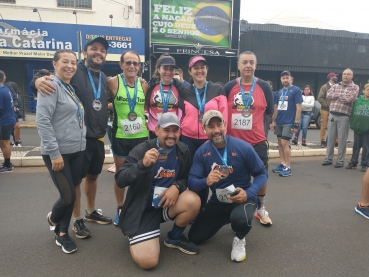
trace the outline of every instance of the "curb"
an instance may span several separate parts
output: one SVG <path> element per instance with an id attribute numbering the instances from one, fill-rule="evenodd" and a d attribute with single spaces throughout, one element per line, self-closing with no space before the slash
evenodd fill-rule
<path id="1" fill-rule="evenodd" d="M 17 167 L 41 167 L 45 166 L 44 162 L 41 156 L 32 156 L 30 157 L 12 157 L 11 160 L 12 164 Z M 326 149 L 308 149 L 304 150 L 291 150 L 291 157 L 305 157 L 326 156 Z M 113 154 L 106 154 L 105 157 L 104 164 L 110 164 L 114 163 Z M 269 158 L 279 158 L 279 154 L 278 150 L 269 150 Z M 347 148 L 346 155 L 352 155 L 352 148 Z M 337 155 L 338 149 L 334 149 L 334 155 Z"/>

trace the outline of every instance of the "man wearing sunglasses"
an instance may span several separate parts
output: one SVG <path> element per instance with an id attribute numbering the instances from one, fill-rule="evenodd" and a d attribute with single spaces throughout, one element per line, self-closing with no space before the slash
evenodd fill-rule
<path id="1" fill-rule="evenodd" d="M 119 224 L 124 234 L 129 237 L 130 252 L 133 259 L 142 269 L 149 269 L 154 267 L 158 264 L 160 251 L 159 239 L 160 235 L 160 223 L 167 221 L 175 221 L 171 230 L 167 235 L 164 241 L 165 246 L 178 249 L 187 254 L 198 254 L 198 247 L 187 239 L 183 234 L 186 227 L 196 216 L 200 208 L 200 199 L 194 192 L 187 190 L 187 181 L 191 165 L 191 159 L 188 147 L 179 141 L 180 133 L 180 123 L 177 115 L 170 113 L 164 113 L 158 121 L 155 133 L 157 137 L 137 145 L 129 154 L 123 165 L 117 172 L 115 176 L 116 182 L 119 188 L 129 187 L 120 217 Z"/>
<path id="2" fill-rule="evenodd" d="M 142 82 L 137 78 L 141 65 L 139 54 L 132 50 L 122 53 L 119 64 L 123 72 L 112 78 L 108 81 L 109 96 L 113 99 L 113 105 L 114 119 L 112 127 L 112 150 L 117 171 L 123 164 L 130 151 L 137 145 L 147 140 L 148 136 L 148 132 L 146 124 L 144 108 L 146 91 L 148 87 L 146 82 Z M 117 186 L 114 181 L 114 188 L 117 204 L 117 212 L 114 221 L 114 225 L 118 226 L 119 220 L 119 216 L 122 209 L 125 189 Z"/>

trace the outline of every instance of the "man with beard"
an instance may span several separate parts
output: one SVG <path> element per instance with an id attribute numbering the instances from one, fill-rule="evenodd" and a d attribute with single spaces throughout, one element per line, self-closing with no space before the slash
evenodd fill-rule
<path id="1" fill-rule="evenodd" d="M 266 182 L 268 177 L 267 172 L 263 163 L 251 145 L 245 141 L 225 134 L 226 124 L 222 115 L 219 111 L 213 110 L 208 110 L 203 117 L 203 122 L 204 130 L 210 140 L 205 143 L 196 151 L 190 173 L 188 186 L 190 190 L 197 191 L 210 187 L 212 191 L 212 196 L 208 202 L 198 215 L 194 223 L 189 231 L 189 240 L 198 245 L 214 236 L 222 226 L 231 223 L 232 229 L 235 233 L 231 255 L 231 259 L 236 262 L 240 262 L 246 259 L 246 244 L 245 237 L 251 229 L 253 216 L 257 205 L 257 194 Z M 255 178 L 251 183 L 251 176 Z"/>
<path id="2" fill-rule="evenodd" d="M 279 176 L 286 177 L 293 175 L 290 167 L 291 151 L 289 142 L 292 137 L 293 133 L 296 133 L 298 129 L 301 112 L 301 103 L 303 102 L 301 89 L 291 84 L 291 74 L 288 70 L 281 72 L 281 81 L 283 88 L 279 90 L 274 104 L 274 112 L 272 122 L 270 126 L 271 131 L 275 129 L 274 134 L 277 135 L 279 155 L 280 155 L 281 164 L 272 170 L 274 172 L 279 174 Z"/>
<path id="3" fill-rule="evenodd" d="M 176 248 L 187 254 L 198 254 L 198 247 L 189 241 L 183 234 L 186 227 L 196 216 L 200 208 L 200 199 L 194 192 L 187 190 L 187 181 L 191 163 L 190 153 L 187 145 L 179 141 L 180 133 L 180 123 L 177 115 L 170 113 L 164 113 L 159 119 L 154 133 L 158 137 L 139 144 L 130 152 L 123 165 L 115 175 L 116 183 L 119 188 L 129 187 L 120 217 L 119 225 L 125 235 L 129 237 L 130 252 L 133 259 L 142 269 L 149 269 L 154 267 L 158 264 L 160 251 L 159 239 L 160 235 L 160 223 L 167 221 L 175 221 L 171 230 L 167 235 L 164 241 L 164 245 L 170 248 Z"/>
<path id="4" fill-rule="evenodd" d="M 70 83 L 73 87 L 85 110 L 85 123 L 87 128 L 86 141 L 86 148 L 84 158 L 81 180 L 76 187 L 76 199 L 73 212 L 74 225 L 73 229 L 77 238 L 86 238 L 91 236 L 91 232 L 87 229 L 81 216 L 80 207 L 81 193 L 80 184 L 85 177 L 84 186 L 84 191 L 86 199 L 86 210 L 85 219 L 90 222 L 95 222 L 101 224 L 108 224 L 112 222 L 112 219 L 103 215 L 95 209 L 95 202 L 97 187 L 97 179 L 102 170 L 105 157 L 104 142 L 104 138 L 107 126 L 106 113 L 106 109 L 108 105 L 107 82 L 107 78 L 105 74 L 100 71 L 105 61 L 109 44 L 103 37 L 95 36 L 86 41 L 83 53 L 85 59 L 78 64 L 77 70 Z M 53 77 L 41 77 L 36 80 L 35 87 L 42 93 L 53 93 L 55 88 L 45 80 Z"/>

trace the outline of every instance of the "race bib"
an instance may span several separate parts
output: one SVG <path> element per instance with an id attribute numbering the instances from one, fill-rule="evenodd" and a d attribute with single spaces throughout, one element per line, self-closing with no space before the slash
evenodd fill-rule
<path id="1" fill-rule="evenodd" d="M 125 119 L 120 121 L 123 134 L 125 135 L 129 135 L 136 134 L 142 132 L 143 128 L 142 122 L 142 118 L 141 117 L 137 117 L 134 121 L 128 120 L 130 119 Z"/>
<path id="2" fill-rule="evenodd" d="M 159 197 L 159 195 L 167 189 L 168 188 L 162 187 L 158 187 L 156 185 L 154 189 L 153 200 Z M 154 204 L 152 201 L 152 206 L 154 206 Z"/>
<path id="3" fill-rule="evenodd" d="M 252 130 L 252 127 L 253 117 L 251 113 L 247 116 L 246 117 L 241 114 L 232 114 L 232 129 L 248 130 Z"/>
<path id="4" fill-rule="evenodd" d="M 288 106 L 288 101 L 284 101 L 284 103 L 281 102 L 283 101 L 279 101 L 278 106 L 278 110 L 287 110 Z"/>
<path id="5" fill-rule="evenodd" d="M 233 184 L 223 189 L 216 189 L 216 193 L 218 201 L 225 203 L 234 203 L 226 196 L 229 196 L 235 189 L 234 185 Z"/>

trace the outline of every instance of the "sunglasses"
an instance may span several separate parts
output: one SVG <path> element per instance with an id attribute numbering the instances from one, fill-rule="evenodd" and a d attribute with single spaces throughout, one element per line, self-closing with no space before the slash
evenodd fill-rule
<path id="1" fill-rule="evenodd" d="M 135 67 L 139 65 L 139 63 L 135 61 L 131 62 L 133 61 L 127 61 L 126 60 L 125 65 L 130 66 L 133 64 Z"/>

